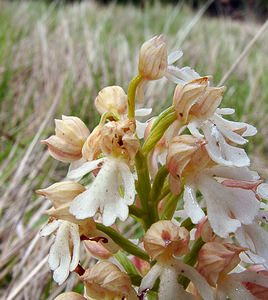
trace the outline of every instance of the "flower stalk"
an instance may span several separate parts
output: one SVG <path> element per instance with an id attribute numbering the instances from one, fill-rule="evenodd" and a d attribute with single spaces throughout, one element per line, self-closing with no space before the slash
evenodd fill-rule
<path id="1" fill-rule="evenodd" d="M 96 226 L 97 229 L 103 232 L 109 236 L 112 240 L 124 250 L 128 253 L 129 253 L 142 259 L 142 260 L 149 261 L 149 257 L 147 253 L 124 237 L 118 232 L 112 228 L 110 227 L 108 227 L 100 223 L 97 223 Z"/>

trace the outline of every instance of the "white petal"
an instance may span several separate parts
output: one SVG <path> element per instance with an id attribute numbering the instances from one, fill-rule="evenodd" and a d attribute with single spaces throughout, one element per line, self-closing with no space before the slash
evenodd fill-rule
<path id="1" fill-rule="evenodd" d="M 244 136 L 252 136 L 256 134 L 257 133 L 257 129 L 253 126 L 249 124 L 242 122 L 238 122 L 227 120 L 223 118 L 219 115 L 216 113 L 215 113 L 212 119 L 216 122 L 217 126 L 228 128 L 228 129 L 233 130 L 241 129 L 246 128 L 246 131 L 241 135 Z"/>
<path id="2" fill-rule="evenodd" d="M 202 275 L 192 267 L 178 260 L 177 263 L 176 267 L 179 272 L 186 277 L 191 280 L 191 281 L 195 286 L 198 290 L 203 299 L 210 300 L 214 300 L 213 291 Z"/>
<path id="3" fill-rule="evenodd" d="M 136 132 L 139 139 L 143 139 L 144 137 L 145 131 L 147 127 L 148 123 L 138 122 L 140 121 L 136 120 Z"/>
<path id="4" fill-rule="evenodd" d="M 92 184 L 86 191 L 78 195 L 73 201 L 70 205 L 70 210 L 69 208 L 70 213 L 74 215 L 77 219 L 85 219 L 94 216 L 98 209 L 101 204 L 98 197 L 98 194 L 95 194 L 96 190 Z"/>
<path id="5" fill-rule="evenodd" d="M 267 276 L 261 274 L 261 273 L 249 270 L 245 270 L 244 272 L 231 274 L 230 277 L 236 280 L 237 282 L 238 280 L 241 282 L 251 282 L 258 285 L 268 288 L 268 283 Z"/>
<path id="6" fill-rule="evenodd" d="M 183 54 L 182 50 L 178 50 L 176 51 L 175 51 L 169 54 L 168 57 L 168 65 L 170 65 L 174 63 L 178 60 L 183 56 Z"/>
<path id="7" fill-rule="evenodd" d="M 195 79 L 200 78 L 200 75 L 195 71 L 191 68 L 187 66 L 182 68 L 180 68 L 173 66 L 169 66 L 168 69 L 169 73 L 173 74 L 176 77 L 182 80 L 186 83 Z"/>
<path id="8" fill-rule="evenodd" d="M 250 163 L 249 159 L 244 149 L 232 146 L 227 143 L 224 138 L 215 125 L 208 124 L 202 128 L 203 130 L 208 143 L 207 142 L 206 148 L 211 158 L 217 163 L 229 166 L 232 165 L 239 167 L 248 166 Z"/>
<path id="9" fill-rule="evenodd" d="M 165 72 L 165 77 L 170 81 L 176 84 L 184 84 L 187 83 L 183 80 L 176 77 L 172 72 L 172 70 L 168 70 L 171 68 L 169 66 L 168 69 L 166 73 Z"/>
<path id="10" fill-rule="evenodd" d="M 151 114 L 152 110 L 152 108 L 142 108 L 140 109 L 136 109 L 135 112 L 135 116 L 138 117 L 146 116 Z"/>
<path id="11" fill-rule="evenodd" d="M 71 260 L 70 255 L 69 253 L 65 253 L 65 254 L 61 256 L 60 265 L 53 273 L 53 278 L 55 282 L 56 282 L 60 285 L 68 278 L 69 272 L 70 258 Z"/>
<path id="12" fill-rule="evenodd" d="M 267 183 L 264 183 L 260 184 L 257 188 L 257 194 L 263 199 L 268 200 L 268 185 Z"/>
<path id="13" fill-rule="evenodd" d="M 71 257 L 69 245 L 69 227 L 68 222 L 64 221 L 59 228 L 54 242 L 50 249 L 48 261 L 50 269 L 54 271 L 53 274 L 53 278 L 58 284 L 62 284 L 67 278 L 69 274 L 69 270 L 71 259 Z"/>
<path id="14" fill-rule="evenodd" d="M 257 224 L 252 224 L 248 225 L 243 225 L 241 229 L 238 230 L 236 234 L 236 238 L 241 246 L 243 247 L 247 247 L 254 253 L 266 260 L 266 267 L 268 267 L 268 232 L 261 227 Z"/>
<path id="15" fill-rule="evenodd" d="M 217 108 L 216 111 L 217 114 L 224 115 L 230 115 L 234 113 L 235 111 L 234 109 L 230 108 Z"/>
<path id="16" fill-rule="evenodd" d="M 200 207 L 197 201 L 196 196 L 196 191 L 194 187 L 186 184 L 184 190 L 183 201 L 184 199 L 184 209 L 186 213 L 191 219 L 194 224 L 197 224 L 205 215 L 203 211 Z"/>
<path id="17" fill-rule="evenodd" d="M 60 225 L 62 221 L 60 220 L 53 220 L 55 221 L 45 224 L 44 226 L 40 231 L 40 235 L 43 236 L 47 236 L 56 231 Z"/>
<path id="18" fill-rule="evenodd" d="M 67 179 L 69 175 L 69 174 L 71 171 L 76 169 L 83 165 L 86 161 L 87 160 L 82 157 L 81 159 L 71 162 L 69 167 L 68 170 L 66 177 Z"/>
<path id="19" fill-rule="evenodd" d="M 251 294 L 249 292 L 241 283 L 233 278 L 230 274 L 224 281 L 222 281 L 218 288 L 216 299 L 219 300 L 224 299 L 241 300 L 239 299 L 248 300 L 256 300 L 256 298 Z M 221 296 L 217 294 L 220 292 Z"/>
<path id="20" fill-rule="evenodd" d="M 226 237 L 232 232 L 236 232 L 237 228 L 241 226 L 241 222 L 240 221 L 230 217 L 231 212 L 226 201 L 229 196 L 225 194 L 225 190 L 223 190 L 221 185 L 212 179 L 206 176 L 203 176 L 199 184 L 199 188 L 206 202 L 207 208 L 207 213 L 210 224 L 215 233 L 221 237 Z"/>
<path id="21" fill-rule="evenodd" d="M 106 226 L 110 226 L 115 223 L 116 218 L 118 217 L 121 221 L 125 221 L 127 219 L 128 215 L 128 206 L 119 198 L 115 199 L 114 199 L 111 201 L 106 203 L 103 210 L 103 224 Z"/>
<path id="22" fill-rule="evenodd" d="M 222 126 L 222 127 L 219 128 L 221 132 L 224 136 L 226 138 L 234 143 L 241 145 L 246 144 L 248 141 L 240 135 L 238 133 L 234 132 L 231 130 Z"/>
<path id="23" fill-rule="evenodd" d="M 125 203 L 129 205 L 132 205 L 135 199 L 136 190 L 135 187 L 135 182 L 134 177 L 130 170 L 128 165 L 124 163 L 121 163 L 119 166 L 119 170 L 121 174 L 123 182 L 124 196 Z"/>
<path id="24" fill-rule="evenodd" d="M 73 201 L 70 206 L 70 212 L 78 219 L 83 219 L 94 216 L 97 211 L 103 212 L 103 223 L 108 226 L 113 224 L 118 216 L 122 220 L 126 219 L 128 215 L 128 204 L 132 204 L 135 198 L 135 184 L 133 175 L 126 164 L 116 159 L 107 159 L 93 182 L 86 191 L 78 195 Z M 124 199 L 120 194 L 120 188 L 123 188 Z"/>
<path id="25" fill-rule="evenodd" d="M 190 122 L 187 127 L 192 135 L 195 137 L 200 138 L 204 138 L 204 134 L 203 136 L 198 129 L 199 126 L 195 123 L 194 122 Z"/>
<path id="26" fill-rule="evenodd" d="M 148 289 L 152 289 L 153 285 L 154 287 L 155 282 L 160 275 L 162 271 L 162 266 L 156 263 L 143 278 L 140 285 L 139 289 L 139 293 L 140 293 Z"/>
<path id="27" fill-rule="evenodd" d="M 173 267 L 164 266 L 163 269 L 162 273 L 160 276 L 160 284 L 158 298 L 160 300 L 172 300 L 176 299 L 185 300 L 194 300 L 195 298 L 194 296 L 184 290 L 182 286 L 178 284 L 177 280 L 178 276 L 178 274 L 177 270 Z"/>
<path id="28" fill-rule="evenodd" d="M 253 136 L 257 134 L 257 129 L 253 126 L 249 124 L 245 124 L 247 125 L 247 129 L 246 130 L 242 135 L 243 136 Z"/>
<path id="29" fill-rule="evenodd" d="M 252 223 L 254 219 L 257 215 L 260 207 L 260 202 L 256 198 L 254 192 L 250 190 L 246 190 L 239 188 L 231 187 L 227 187 L 221 184 L 214 180 L 210 177 L 204 176 L 200 176 L 200 184 L 199 188 L 205 199 L 209 211 L 209 207 L 214 211 L 213 216 L 210 214 L 209 218 L 216 218 L 215 221 L 217 221 L 217 214 L 214 210 L 215 208 L 218 212 L 218 214 L 222 211 L 223 215 L 229 219 L 231 215 L 232 216 L 244 224 L 248 224 Z M 230 170 L 235 169 L 230 167 Z M 218 222 L 221 222 L 219 217 Z M 228 232 L 234 232 L 233 230 Z M 223 218 L 221 221 L 223 222 Z"/>
<path id="30" fill-rule="evenodd" d="M 73 271 L 77 266 L 79 262 L 80 254 L 80 238 L 79 229 L 78 225 L 74 224 L 73 223 L 70 227 L 70 236 L 72 243 L 73 248 L 72 253 L 72 258 L 70 266 L 70 271 Z"/>
<path id="31" fill-rule="evenodd" d="M 253 171 L 252 171 L 247 167 L 240 167 L 226 166 L 216 166 L 206 170 L 206 174 L 213 176 L 220 177 L 228 179 L 242 180 L 255 181 L 260 179 L 260 177 L 257 172 Z"/>
<path id="32" fill-rule="evenodd" d="M 105 158 L 101 158 L 93 161 L 90 161 L 85 163 L 81 166 L 76 169 L 71 170 L 68 175 L 68 179 L 74 179 L 72 180 L 79 179 L 90 172 L 96 169 L 101 164 L 107 159 Z"/>

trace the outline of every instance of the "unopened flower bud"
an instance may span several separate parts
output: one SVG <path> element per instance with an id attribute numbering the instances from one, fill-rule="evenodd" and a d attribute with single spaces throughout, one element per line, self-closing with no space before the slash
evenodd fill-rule
<path id="1" fill-rule="evenodd" d="M 109 262 L 102 261 L 98 263 L 91 268 L 86 270 L 84 274 L 81 276 L 81 280 L 84 282 L 87 296 L 97 300 L 101 300 L 106 299 L 108 300 L 128 298 L 128 297 L 132 290 L 131 283 L 130 279 L 127 274 L 121 271 L 118 267 L 113 264 Z"/>
<path id="2" fill-rule="evenodd" d="M 56 297 L 54 300 L 86 300 L 86 298 L 79 294 L 74 292 L 65 292 L 67 293 L 63 293 Z"/>
<path id="3" fill-rule="evenodd" d="M 206 278 L 210 285 L 215 286 L 219 280 L 220 276 L 224 275 L 228 273 L 237 266 L 240 261 L 239 254 L 247 249 L 242 248 L 232 244 L 227 243 L 209 242 L 203 246 L 199 252 L 198 259 L 198 263 L 197 268 L 200 273 Z"/>
<path id="4" fill-rule="evenodd" d="M 188 245 L 190 236 L 188 231 L 183 227 L 178 227 L 170 221 L 166 220 L 164 221 L 159 221 L 153 224 L 147 231 L 144 237 L 144 247 L 147 252 L 152 259 L 170 259 L 173 255 L 178 256 L 183 255 L 189 251 Z"/>
<path id="5" fill-rule="evenodd" d="M 145 42 L 142 46 L 140 50 L 139 59 L 139 74 L 144 78 L 148 80 L 155 80 L 160 78 L 164 76 L 167 69 L 168 64 L 167 57 L 167 46 L 163 36 L 162 35 L 156 36 L 149 40 Z"/>
<path id="6" fill-rule="evenodd" d="M 46 144 L 51 155 L 51 156 L 60 161 L 65 162 L 71 162 L 80 159 L 82 155 L 82 149 L 83 145 L 90 133 L 88 129 L 84 123 L 80 119 L 76 117 L 66 116 L 62 116 L 62 120 L 55 120 L 56 127 L 55 130 L 55 135 L 50 136 L 48 139 L 41 141 L 41 143 Z"/>
<path id="7" fill-rule="evenodd" d="M 66 181 L 62 182 L 56 183 L 44 189 L 40 189 L 35 192 L 38 194 L 44 196 L 50 200 L 53 204 L 54 208 L 57 208 L 72 201 L 76 196 L 85 191 L 85 187 L 78 183 L 70 181 Z"/>
<path id="8" fill-rule="evenodd" d="M 114 111 L 118 112 L 120 116 L 121 115 L 126 114 L 127 110 L 127 96 L 124 91 L 120 86 L 110 86 L 103 88 L 98 94 L 98 95 L 95 100 L 95 105 L 99 113 L 102 114 L 107 112 Z"/>

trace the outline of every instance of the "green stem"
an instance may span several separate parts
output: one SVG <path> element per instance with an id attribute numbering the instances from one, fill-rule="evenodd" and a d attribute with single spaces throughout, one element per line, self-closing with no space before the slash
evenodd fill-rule
<path id="1" fill-rule="evenodd" d="M 161 220 L 171 220 L 177 207 L 177 204 L 179 199 L 181 195 L 181 192 L 179 195 L 175 195 L 171 193 L 170 193 L 168 197 L 167 201 L 164 206 L 164 210 L 162 214 L 161 215 Z"/>
<path id="2" fill-rule="evenodd" d="M 136 77 L 132 79 L 129 85 L 128 90 L 128 118 L 130 119 L 134 119 L 135 117 L 135 100 L 136 90 L 138 86 L 142 80 L 143 78 L 139 75 L 136 76 Z"/>
<path id="3" fill-rule="evenodd" d="M 185 219 L 181 224 L 180 227 L 184 227 L 185 228 L 189 231 L 191 231 L 195 226 L 195 224 L 193 224 L 190 218 Z"/>
<path id="4" fill-rule="evenodd" d="M 120 117 L 116 111 L 109 111 L 107 112 L 103 114 L 102 114 L 99 124 L 105 124 L 106 120 L 110 118 L 111 118 L 117 121 L 121 118 Z"/>
<path id="5" fill-rule="evenodd" d="M 170 125 L 176 120 L 177 116 L 173 106 L 171 106 L 161 113 L 154 123 L 148 137 L 143 145 L 142 150 L 145 156 L 151 151 L 156 144 L 161 138 Z"/>
<path id="6" fill-rule="evenodd" d="M 142 209 L 146 215 L 146 217 L 144 220 L 145 223 L 147 228 L 153 223 L 153 217 L 152 212 L 149 208 L 149 197 L 151 188 L 151 184 L 150 179 L 147 163 L 147 160 L 144 156 L 141 151 L 138 151 L 135 158 L 135 162 L 137 173 L 138 179 L 136 182 L 136 189 L 141 203 Z"/>
<path id="7" fill-rule="evenodd" d="M 96 228 L 101 231 L 108 235 L 112 240 L 124 250 L 128 253 L 138 257 L 141 258 L 141 259 L 149 262 L 150 260 L 148 254 L 140 248 L 121 235 L 121 234 L 112 228 L 110 227 L 108 227 L 100 223 L 96 223 Z"/>
<path id="8" fill-rule="evenodd" d="M 156 222 L 159 218 L 158 214 L 157 207 L 159 196 L 160 195 L 166 178 L 168 174 L 168 170 L 167 170 L 166 166 L 162 166 L 158 171 L 154 179 L 151 190 L 150 195 L 150 199 L 149 206 L 151 206 L 154 212 L 154 218 Z"/>
<path id="9" fill-rule="evenodd" d="M 146 215 L 144 211 L 143 210 L 139 208 L 134 205 L 130 205 L 132 206 L 129 206 L 129 213 L 137 217 L 138 218 L 142 218 Z"/>
<path id="10" fill-rule="evenodd" d="M 118 251 L 114 256 L 123 267 L 128 274 L 139 275 L 140 275 L 132 261 L 128 259 L 128 258 L 122 251 Z"/>
<path id="11" fill-rule="evenodd" d="M 183 260 L 185 264 L 192 266 L 194 266 L 197 260 L 199 252 L 202 247 L 205 243 L 200 236 L 195 242 L 191 250 L 188 254 L 186 254 Z M 178 282 L 186 289 L 190 281 L 189 279 L 183 276 L 179 276 Z"/>

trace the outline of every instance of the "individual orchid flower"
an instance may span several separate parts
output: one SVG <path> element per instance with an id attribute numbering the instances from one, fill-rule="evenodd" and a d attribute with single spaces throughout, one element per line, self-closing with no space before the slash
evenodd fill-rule
<path id="1" fill-rule="evenodd" d="M 183 176 L 185 184 L 183 197 L 185 213 L 190 217 L 193 223 L 197 224 L 205 215 L 201 208 L 196 196 L 197 191 L 199 190 L 206 205 L 208 219 L 214 232 L 221 237 L 227 237 L 230 233 L 234 233 L 243 224 L 247 225 L 252 223 L 260 207 L 260 202 L 255 193 L 251 190 L 241 188 L 241 184 L 245 181 L 255 181 L 260 179 L 259 175 L 255 172 L 251 171 L 246 167 L 240 168 L 235 167 L 217 166 L 211 160 L 206 152 L 204 144 L 199 139 L 192 137 L 181 137 L 181 139 L 170 144 L 167 166 L 171 175 L 174 177 L 179 176 L 178 180 Z M 229 186 L 224 183 L 230 180 L 240 181 L 240 185 L 234 186 Z M 180 153 L 188 148 L 195 150 L 188 154 L 183 154 L 185 158 L 181 160 Z"/>
<path id="2" fill-rule="evenodd" d="M 82 157 L 82 149 L 83 145 L 90 133 L 83 121 L 76 117 L 68 116 L 62 116 L 62 120 L 55 119 L 55 135 L 51 136 L 47 139 L 40 142 L 48 146 L 48 150 L 52 157 L 60 161 L 69 163 L 78 160 Z"/>
<path id="3" fill-rule="evenodd" d="M 246 249 L 228 243 L 212 242 L 207 242 L 201 249 L 198 256 L 197 270 L 206 278 L 210 285 L 216 288 L 216 300 L 222 300 L 228 298 L 236 300 L 241 299 L 246 299 L 251 300 L 256 299 L 247 287 L 255 284 L 267 289 L 268 285 L 267 279 L 262 275 L 257 272 L 247 270 L 238 272 L 236 270 L 240 261 L 239 254 Z"/>
<path id="4" fill-rule="evenodd" d="M 143 293 L 150 289 L 152 289 L 158 277 L 160 279 L 160 283 L 158 296 L 160 300 L 183 299 L 196 299 L 193 295 L 185 291 L 182 286 L 178 282 L 178 276 L 181 275 L 185 276 L 191 280 L 198 290 L 203 299 L 213 299 L 213 292 L 203 277 L 192 267 L 184 263 L 180 260 L 173 257 L 183 255 L 189 251 L 188 245 L 189 243 L 189 233 L 185 228 L 177 226 L 170 221 L 160 221 L 153 224 L 146 233 L 144 237 L 144 247 L 151 258 L 157 260 L 156 264 L 152 267 L 142 280 L 139 290 L 140 293 Z"/>
<path id="5" fill-rule="evenodd" d="M 53 278 L 59 285 L 63 283 L 67 278 L 70 272 L 74 271 L 77 266 L 79 262 L 80 252 L 80 239 L 79 228 L 77 224 L 74 224 L 67 221 L 59 220 L 54 220 L 44 226 L 40 232 L 41 236 L 47 236 L 55 232 L 56 232 L 56 237 L 53 244 L 50 249 L 48 260 L 49 266 L 53 273 Z"/>
<path id="6" fill-rule="evenodd" d="M 113 121 L 104 124 L 101 130 L 99 148 L 102 153 L 108 156 L 99 159 L 87 162 L 77 169 L 70 172 L 69 177 L 74 179 L 79 178 L 90 172 L 99 169 L 98 173 L 92 183 L 88 186 L 86 191 L 77 196 L 70 205 L 70 212 L 79 220 L 95 216 L 97 212 L 101 213 L 103 220 L 103 224 L 108 226 L 113 224 L 117 217 L 124 222 L 128 216 L 128 206 L 134 203 L 135 197 L 135 176 L 131 170 L 131 164 L 139 147 L 139 143 L 134 133 L 135 129 L 132 122 L 127 120 L 117 122 Z"/>
<path id="7" fill-rule="evenodd" d="M 86 163 L 80 168 L 69 173 L 69 176 L 80 177 L 102 166 L 93 182 L 89 185 L 86 191 L 76 197 L 70 205 L 70 212 L 78 219 L 83 219 L 92 217 L 99 211 L 102 215 L 102 220 L 104 225 L 109 226 L 113 224 L 117 217 L 124 222 L 128 216 L 128 206 L 134 203 L 135 197 L 135 181 L 134 176 L 129 167 L 124 161 L 114 158 L 104 158 Z"/>
<path id="8" fill-rule="evenodd" d="M 183 56 L 183 52 L 180 50 L 173 52 L 168 56 L 167 49 L 167 45 L 164 36 L 160 35 L 161 36 L 156 36 L 147 41 L 141 46 L 139 56 L 139 65 L 138 67 L 140 76 L 147 80 L 156 80 L 161 78 L 165 76 L 172 81 L 176 83 L 180 83 L 189 81 L 196 78 L 200 77 L 200 75 L 190 68 L 186 67 L 180 69 L 172 65 Z"/>
<path id="9" fill-rule="evenodd" d="M 105 299 L 108 300 L 119 300 L 123 299 L 136 300 L 138 299 L 134 290 L 131 285 L 131 281 L 127 274 L 123 272 L 115 265 L 109 262 L 101 261 L 85 271 L 85 273 L 81 276 L 81 280 L 85 285 L 85 289 L 86 295 L 92 299 L 101 300 Z"/>
<path id="10" fill-rule="evenodd" d="M 184 85 L 180 84 L 176 87 L 173 99 L 173 103 L 179 121 L 190 130 L 191 134 L 199 138 L 205 137 L 207 141 L 206 148 L 211 158 L 217 163 L 225 165 L 231 165 L 240 167 L 249 165 L 249 158 L 244 150 L 235 146 L 236 145 L 243 145 L 248 142 L 244 137 L 255 135 L 257 131 L 256 128 L 248 124 L 241 122 L 234 122 L 227 120 L 222 117 L 223 114 L 232 114 L 234 111 L 230 109 L 219 109 L 218 107 L 221 102 L 225 87 L 210 87 L 210 76 L 195 79 Z"/>
<path id="11" fill-rule="evenodd" d="M 173 65 L 183 56 L 183 52 L 180 50 L 175 51 L 168 55 L 167 50 L 167 45 L 162 34 L 161 36 L 156 36 L 147 41 L 141 46 L 139 56 L 139 66 L 138 64 L 139 75 L 142 79 L 137 87 L 136 96 L 139 102 L 143 102 L 144 98 L 144 91 L 146 86 L 150 80 L 156 80 L 165 77 L 172 82 L 179 84 L 185 84 L 190 81 L 196 79 L 201 76 L 191 68 L 187 66 L 187 67 L 180 68 Z"/>

